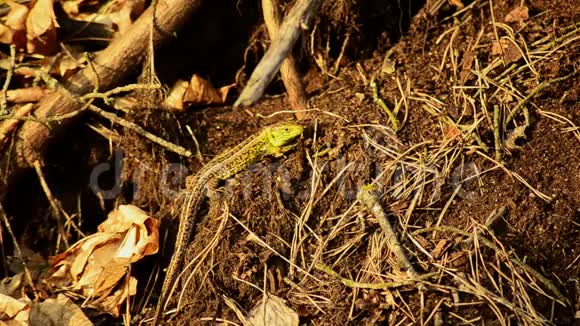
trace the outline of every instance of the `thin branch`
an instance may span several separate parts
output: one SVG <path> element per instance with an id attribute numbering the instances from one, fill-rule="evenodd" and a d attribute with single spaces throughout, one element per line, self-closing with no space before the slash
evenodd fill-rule
<path id="1" fill-rule="evenodd" d="M 133 122 L 123 119 L 119 117 L 112 113 L 103 110 L 91 104 L 88 108 L 90 111 L 98 114 L 105 118 L 126 128 L 130 129 L 134 131 L 155 143 L 179 155 L 186 157 L 192 156 L 192 152 L 180 146 L 167 141 L 147 131 L 142 127 Z"/>
<path id="2" fill-rule="evenodd" d="M 382 229 L 387 239 L 387 246 L 397 257 L 399 268 L 404 268 L 410 276 L 415 277 L 419 276 L 419 274 L 412 265 L 404 252 L 404 250 L 399 241 L 378 199 L 378 195 L 372 185 L 366 185 L 362 187 L 357 196 L 360 202 L 377 218 Z"/>
<path id="3" fill-rule="evenodd" d="M 298 119 L 304 119 L 303 109 L 304 111 L 307 107 L 307 102 L 302 78 L 298 72 L 294 58 L 290 51 L 280 68 L 280 73 L 288 94 L 288 98 L 292 109 L 296 112 L 295 114 Z M 262 0 L 262 7 L 264 19 L 271 40 L 274 40 L 278 38 L 278 32 L 280 27 L 281 17 L 278 0 Z"/>
<path id="4" fill-rule="evenodd" d="M 242 92 L 238 100 L 234 103 L 234 107 L 250 105 L 256 102 L 263 94 L 267 86 L 272 80 L 280 68 L 281 63 L 285 59 L 300 35 L 300 30 L 307 26 L 323 0 L 298 0 L 293 7 L 281 26 L 279 32 L 279 36 L 274 40 L 266 53 L 253 72 L 247 85 Z"/>
<path id="5" fill-rule="evenodd" d="M 22 262 L 27 281 L 28 281 L 29 285 L 33 291 L 34 296 L 37 301 L 39 298 L 39 293 L 36 288 L 34 284 L 32 276 L 29 270 L 26 265 L 26 263 L 22 255 L 22 252 L 14 234 L 3 207 L 0 202 L 0 215 L 11 238 L 13 242 L 15 255 Z"/>
<path id="6" fill-rule="evenodd" d="M 545 81 L 536 87 L 521 101 L 520 101 L 507 117 L 505 121 L 506 126 L 515 116 L 531 99 L 542 91 L 546 88 L 554 84 L 571 78 L 578 74 L 578 71 L 574 71 L 574 72 L 565 76 L 546 81 Z"/>

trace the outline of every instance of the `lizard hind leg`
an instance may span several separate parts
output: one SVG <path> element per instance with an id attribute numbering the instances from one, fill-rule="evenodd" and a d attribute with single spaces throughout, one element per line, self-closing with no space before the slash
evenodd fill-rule
<path id="1" fill-rule="evenodd" d="M 215 178 L 213 179 L 212 179 L 206 183 L 206 195 L 208 199 L 212 202 L 219 198 L 220 194 L 218 190 L 220 180 L 216 178 Z"/>
<path id="2" fill-rule="evenodd" d="M 208 199 L 208 209 L 207 216 L 211 218 L 219 215 L 219 209 L 228 197 L 231 197 L 231 193 L 228 185 L 228 181 L 224 182 L 224 187 L 220 188 L 219 185 L 222 180 L 218 179 L 213 179 L 206 184 L 206 195 Z"/>
<path id="3" fill-rule="evenodd" d="M 224 206 L 222 205 L 226 199 L 228 195 L 227 186 L 226 182 L 226 189 L 218 189 L 219 180 L 217 180 L 211 184 L 208 184 L 207 195 L 208 199 L 207 204 L 208 202 L 208 207 L 207 218 L 213 219 L 218 217 L 220 214 L 220 208 Z"/>

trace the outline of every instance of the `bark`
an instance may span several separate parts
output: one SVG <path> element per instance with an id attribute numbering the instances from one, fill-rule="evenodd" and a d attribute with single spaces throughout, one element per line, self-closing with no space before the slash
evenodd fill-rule
<path id="1" fill-rule="evenodd" d="M 307 109 L 307 103 L 305 91 L 302 79 L 296 67 L 295 59 L 290 51 L 286 58 L 282 63 L 280 69 L 282 80 L 286 88 L 290 104 L 293 110 L 296 111 L 295 115 L 299 120 L 304 118 L 304 113 L 303 111 Z M 279 4 L 278 0 L 262 0 L 262 4 L 264 20 L 271 40 L 277 39 L 281 21 L 281 14 L 279 8 Z"/>
<path id="2" fill-rule="evenodd" d="M 117 38 L 104 50 L 97 54 L 91 64 L 76 74 L 68 81 L 58 87 L 56 91 L 40 101 L 34 113 L 36 119 L 41 120 L 66 114 L 82 109 L 83 103 L 77 99 L 83 95 L 94 91 L 97 84 L 99 92 L 107 91 L 117 86 L 141 65 L 148 52 L 153 16 L 155 16 L 153 31 L 153 45 L 155 49 L 173 39 L 175 34 L 189 19 L 202 2 L 201 0 L 160 0 L 152 2 L 157 6 L 148 8 L 126 33 Z M 63 131 L 66 126 L 78 119 L 68 118 L 57 124 L 52 124 L 50 131 L 45 124 L 32 121 L 25 122 L 17 135 L 16 144 L 16 167 L 29 167 L 35 161 L 42 158 L 43 153 L 51 137 Z"/>
<path id="3" fill-rule="evenodd" d="M 267 86 L 278 72 L 282 63 L 294 45 L 300 35 L 302 29 L 307 27 L 323 0 L 297 0 L 280 27 L 276 39 L 274 39 L 270 47 L 253 72 L 246 86 L 237 100 L 234 104 L 234 107 L 251 105 L 261 98 Z"/>

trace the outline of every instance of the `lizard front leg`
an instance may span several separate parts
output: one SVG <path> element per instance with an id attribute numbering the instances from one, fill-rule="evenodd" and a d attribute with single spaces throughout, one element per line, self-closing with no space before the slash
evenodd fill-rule
<path id="1" fill-rule="evenodd" d="M 276 147 L 271 150 L 271 155 L 277 158 L 280 157 L 284 157 L 286 153 L 293 149 L 296 145 L 297 144 L 293 144 L 289 145 L 280 147 Z"/>

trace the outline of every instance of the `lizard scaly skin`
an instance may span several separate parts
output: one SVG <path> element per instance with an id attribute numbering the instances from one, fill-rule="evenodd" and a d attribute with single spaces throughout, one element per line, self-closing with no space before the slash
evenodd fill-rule
<path id="1" fill-rule="evenodd" d="M 174 252 L 167 270 L 156 309 L 155 318 L 155 325 L 159 324 L 163 316 L 163 312 L 171 289 L 175 280 L 179 266 L 184 257 L 186 250 L 186 246 L 190 240 L 193 227 L 196 223 L 196 218 L 199 210 L 207 193 L 208 184 L 218 180 L 224 180 L 246 169 L 253 164 L 258 162 L 267 156 L 281 156 L 293 147 L 292 142 L 303 132 L 303 127 L 294 123 L 280 123 L 265 128 L 258 134 L 250 137 L 240 144 L 216 156 L 199 171 L 188 185 L 188 194 L 185 200 L 185 206 L 182 211 Z"/>

